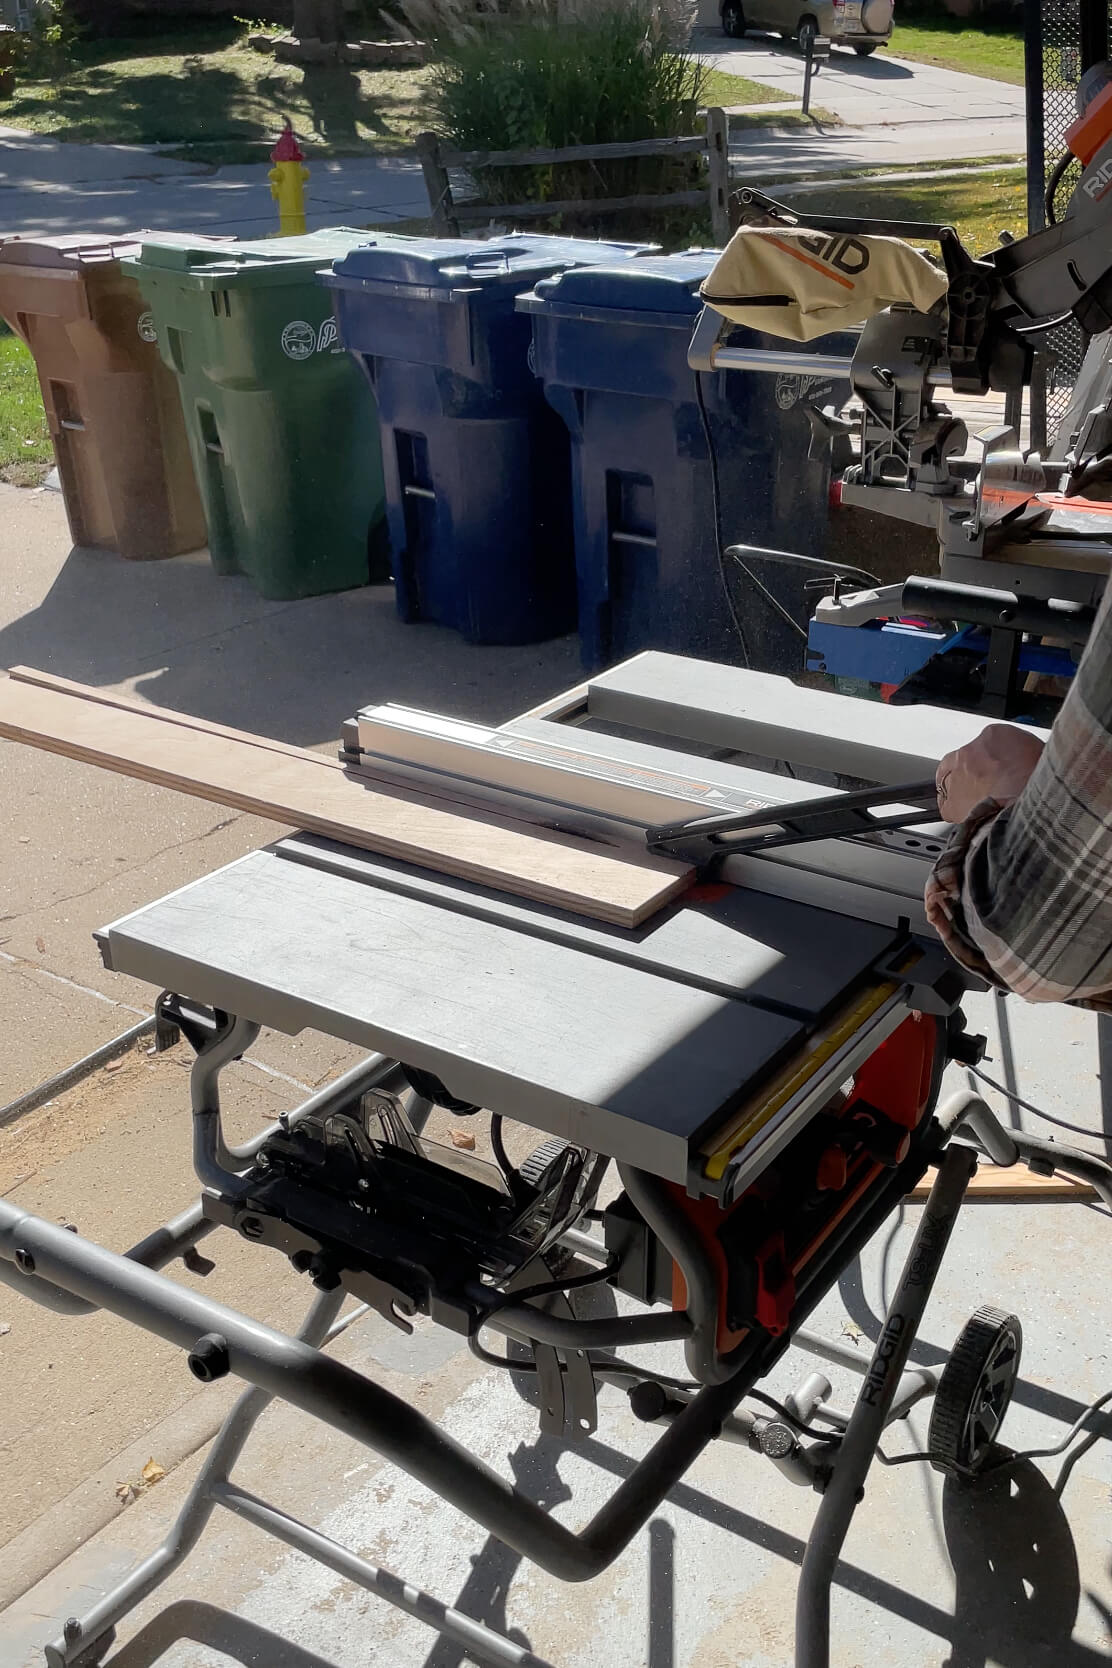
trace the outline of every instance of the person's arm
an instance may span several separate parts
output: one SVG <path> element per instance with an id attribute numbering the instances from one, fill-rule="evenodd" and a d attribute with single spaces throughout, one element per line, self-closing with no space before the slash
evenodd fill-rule
<path id="1" fill-rule="evenodd" d="M 941 813 L 958 825 L 925 890 L 928 917 L 955 958 L 994 983 L 1034 1001 L 1095 1002 L 1112 994 L 1112 591 L 1110 587 L 1078 671 L 1045 747 L 1009 726 L 993 726 L 974 742 L 941 762 L 938 773 Z"/>

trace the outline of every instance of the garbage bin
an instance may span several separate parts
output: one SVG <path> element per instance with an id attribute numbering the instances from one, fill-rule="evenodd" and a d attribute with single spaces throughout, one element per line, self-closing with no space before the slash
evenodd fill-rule
<path id="1" fill-rule="evenodd" d="M 317 270 L 367 240 L 364 230 L 330 229 L 301 237 L 214 247 L 203 239 L 145 238 L 140 254 L 126 263 L 148 299 L 163 359 L 179 378 L 185 420 L 207 518 L 211 557 L 219 574 L 246 573 L 264 597 L 288 599 L 355 587 L 388 575 L 377 419 L 371 387 L 339 343 L 328 296 L 317 281 Z"/>
<path id="2" fill-rule="evenodd" d="M 205 528 L 175 380 L 161 362 L 138 284 L 121 270 L 121 260 L 139 250 L 135 240 L 74 235 L 40 238 L 9 238 L 0 243 L 0 314 L 29 347 L 35 361 L 74 544 L 111 549 L 129 559 L 161 558 L 204 546 Z"/>
<path id="3" fill-rule="evenodd" d="M 341 338 L 365 365 L 378 399 L 387 508 L 398 609 L 406 621 L 428 620 L 456 629 L 475 643 L 523 643 L 558 635 L 575 626 L 575 588 L 570 503 L 570 459 L 567 432 L 546 402 L 529 365 L 529 321 L 515 312 L 515 297 L 542 277 L 577 263 L 623 261 L 652 247 L 516 234 L 492 241 L 452 240 L 374 241 L 339 260 L 323 281 L 331 287 Z"/>
<path id="4" fill-rule="evenodd" d="M 687 363 L 688 344 L 701 306 L 698 288 L 718 258 L 717 251 L 693 251 L 610 267 L 574 270 L 545 279 L 517 303 L 533 326 L 533 361 L 548 398 L 571 433 L 579 630 L 584 667 L 595 670 L 649 647 L 733 662 L 747 658 L 758 669 L 790 674 L 802 669 L 808 598 L 798 571 L 767 563 L 750 571 L 773 597 L 771 603 L 740 569 L 731 573 L 719 554 L 708 428 L 717 465 L 721 544 L 746 543 L 810 554 L 821 554 L 827 511 L 828 467 L 807 457 L 811 429 L 802 403 L 848 396 L 848 385 L 813 377 L 725 371 L 697 378 Z M 841 333 L 811 345 L 834 356 L 852 353 L 852 339 Z M 785 349 L 788 344 L 739 329 L 736 342 Z M 742 645 L 726 595 L 727 584 L 746 639 Z"/>

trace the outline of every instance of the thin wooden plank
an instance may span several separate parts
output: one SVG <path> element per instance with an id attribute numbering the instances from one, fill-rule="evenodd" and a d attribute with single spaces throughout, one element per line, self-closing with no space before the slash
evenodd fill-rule
<path id="1" fill-rule="evenodd" d="M 496 167 L 545 166 L 556 164 L 644 157 L 663 157 L 706 150 L 705 135 L 657 138 L 637 141 L 621 141 L 556 148 L 537 148 L 529 150 L 475 151 L 466 152 L 440 147 L 439 162 L 444 167 L 471 170 Z"/>
<path id="2" fill-rule="evenodd" d="M 313 762 L 334 770 L 343 769 L 339 759 L 275 739 L 242 731 L 172 709 L 160 708 L 121 693 L 85 685 L 28 667 L 17 666 L 9 669 L 8 676 L 13 680 L 79 697 L 85 700 L 123 710 L 156 717 L 165 722 L 259 747 L 283 755 Z"/>
<path id="3" fill-rule="evenodd" d="M 984 1200 L 1089 1200 L 1097 1197 L 1096 1191 L 1090 1185 L 1061 1177 L 1042 1177 L 1033 1172 L 1023 1163 L 1008 1167 L 996 1166 L 986 1161 L 976 1171 L 967 1190 L 967 1196 Z M 911 1197 L 916 1200 L 924 1199 L 929 1195 L 933 1177 L 928 1177 L 913 1190 Z"/>
<path id="4" fill-rule="evenodd" d="M 622 925 L 636 926 L 684 889 L 692 875 L 688 866 L 651 858 L 635 849 L 609 847 L 505 821 L 487 813 L 455 811 L 414 793 L 372 791 L 350 780 L 343 772 L 322 771 L 315 760 L 284 756 L 248 743 L 173 725 L 154 715 L 109 707 L 81 697 L 3 678 L 0 682 L 0 735 L 331 838 Z"/>

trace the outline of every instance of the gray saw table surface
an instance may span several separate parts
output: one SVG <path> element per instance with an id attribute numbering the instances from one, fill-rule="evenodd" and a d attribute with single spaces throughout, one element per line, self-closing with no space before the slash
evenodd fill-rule
<path id="1" fill-rule="evenodd" d="M 435 1073 L 452 1094 L 682 1184 L 692 1149 L 727 1118 L 752 1084 L 777 1066 L 895 941 L 894 930 L 737 888 L 708 887 L 635 930 L 610 927 L 307 835 L 262 849 L 104 928 L 98 936 L 106 967 L 289 1034 L 311 1028 Z"/>

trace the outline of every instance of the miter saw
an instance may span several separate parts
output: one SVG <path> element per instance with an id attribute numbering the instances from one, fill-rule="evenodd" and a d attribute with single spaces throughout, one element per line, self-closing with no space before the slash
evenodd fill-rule
<path id="1" fill-rule="evenodd" d="M 777 369 L 781 355 L 732 343 L 731 324 L 804 340 L 857 321 L 863 327 L 848 370 L 855 395 L 849 408 L 813 410 L 814 450 L 830 454 L 839 502 L 931 528 L 939 540 L 941 584 L 917 578 L 911 598 L 902 584 L 862 588 L 839 577 L 816 609 L 811 635 L 812 663 L 824 659 L 833 628 L 904 619 L 971 622 L 989 649 L 988 709 L 1012 717 L 1021 675 L 1029 670 L 1070 672 L 1106 582 L 1112 545 L 1112 406 L 1104 402 L 1078 416 L 1060 457 L 1048 461 L 1021 449 L 1015 420 L 977 434 L 983 457 L 968 460 L 969 429 L 943 400 L 946 388 L 961 396 L 1005 392 L 1014 417 L 1045 333 L 1072 315 L 1089 337 L 1112 329 L 1112 64 L 1089 69 L 1078 88 L 1079 115 L 1065 135 L 1069 148 L 1052 181 L 1049 200 L 1070 161 L 1084 169 L 1063 218 L 1022 239 L 1003 234 L 999 248 L 974 258 L 950 225 L 800 214 L 762 192 L 748 187 L 735 198 L 741 228 L 703 288 L 706 305 L 688 355 L 695 371 Z M 936 244 L 942 260 L 930 262 L 908 245 Z M 927 655 L 952 637 L 946 630 L 927 638 Z M 1051 649 L 1023 642 L 1023 633 L 1051 640 Z"/>

